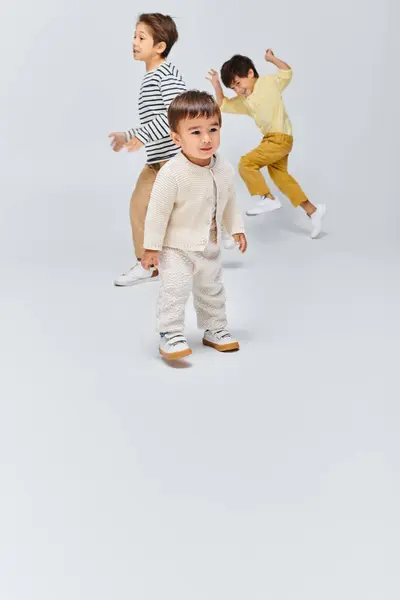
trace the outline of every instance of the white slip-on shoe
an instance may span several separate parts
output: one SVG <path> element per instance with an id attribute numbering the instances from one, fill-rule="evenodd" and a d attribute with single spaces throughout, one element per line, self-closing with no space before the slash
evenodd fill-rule
<path id="1" fill-rule="evenodd" d="M 317 238 L 321 232 L 323 219 L 325 215 L 327 210 L 325 205 L 317 204 L 317 209 L 311 216 L 311 220 L 313 228 L 311 232 L 310 237 L 313 239 Z"/>
<path id="2" fill-rule="evenodd" d="M 278 210 L 283 207 L 279 199 L 272 200 L 271 198 L 261 197 L 259 201 L 251 208 L 246 211 L 247 216 L 255 216 L 261 214 Z"/>
<path id="3" fill-rule="evenodd" d="M 154 268 L 149 270 L 144 269 L 139 261 L 130 269 L 125 273 L 121 274 L 114 282 L 114 285 L 120 287 L 125 287 L 148 281 L 156 280 L 158 275 L 158 271 Z"/>
<path id="4" fill-rule="evenodd" d="M 162 333 L 160 335 L 159 352 L 164 359 L 170 360 L 174 360 L 184 358 L 192 354 L 192 351 L 189 346 L 185 338 L 182 334 L 176 333 Z"/>
<path id="5" fill-rule="evenodd" d="M 213 348 L 221 352 L 225 352 L 239 350 L 240 347 L 238 342 L 233 338 L 229 331 L 223 329 L 213 331 L 205 330 L 203 338 L 203 345 Z"/>

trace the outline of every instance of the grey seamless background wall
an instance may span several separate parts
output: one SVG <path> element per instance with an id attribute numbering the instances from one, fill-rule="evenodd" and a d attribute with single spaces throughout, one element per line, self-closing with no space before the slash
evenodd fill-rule
<path id="1" fill-rule="evenodd" d="M 398 72 L 398 2 L 290 0 L 281 3 L 220 1 L 139 3 L 84 0 L 2 0 L 0 11 L 1 88 L 0 103 L 0 596 L 5 600 L 140 599 L 206 600 L 236 599 L 313 600 L 399 600 L 398 554 L 400 486 L 398 353 L 399 329 Z M 271 70 L 262 60 L 267 46 L 294 66 L 294 80 L 284 95 L 296 136 L 290 167 L 312 199 L 329 205 L 325 236 L 314 243 L 306 237 L 307 221 L 287 203 L 280 213 L 246 221 L 250 249 L 246 255 L 224 254 L 225 278 L 232 329 L 242 342 L 240 354 L 220 357 L 201 347 L 192 309 L 188 311 L 188 337 L 195 353 L 187 368 L 170 369 L 158 358 L 153 323 L 157 284 L 129 290 L 114 290 L 111 280 L 133 261 L 128 218 L 129 195 L 145 156 L 111 153 L 107 132 L 133 126 L 137 120 L 136 101 L 144 69 L 131 60 L 131 38 L 137 14 L 145 10 L 169 13 L 176 18 L 181 38 L 171 56 L 192 87 L 208 89 L 204 74 L 238 51 L 253 57 L 262 73 Z M 221 151 L 236 165 L 241 154 L 255 145 L 260 137 L 251 120 L 225 116 Z M 238 178 L 238 198 L 243 211 L 250 199 Z"/>

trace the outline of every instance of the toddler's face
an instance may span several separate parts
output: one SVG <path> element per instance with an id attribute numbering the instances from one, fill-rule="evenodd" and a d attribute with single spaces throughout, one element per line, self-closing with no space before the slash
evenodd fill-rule
<path id="1" fill-rule="evenodd" d="M 137 23 L 135 32 L 133 40 L 133 56 L 135 60 L 142 61 L 147 61 L 157 56 L 158 52 L 157 51 L 157 44 L 155 47 L 152 31 L 146 24 L 140 22 Z"/>
<path id="2" fill-rule="evenodd" d="M 171 132 L 171 137 L 176 144 L 181 147 L 184 154 L 194 163 L 203 166 L 210 164 L 211 157 L 215 154 L 220 145 L 220 126 L 217 116 L 210 118 L 203 117 L 192 119 L 185 119 L 181 121 L 178 126 L 178 132 Z"/>
<path id="3" fill-rule="evenodd" d="M 254 70 L 250 69 L 247 77 L 242 77 L 236 76 L 232 82 L 231 87 L 237 94 L 245 97 L 249 96 L 253 91 L 256 80 L 254 74 Z"/>

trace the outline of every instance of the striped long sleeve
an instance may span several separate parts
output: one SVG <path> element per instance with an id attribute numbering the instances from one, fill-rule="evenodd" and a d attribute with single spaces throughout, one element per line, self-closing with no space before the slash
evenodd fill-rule
<path id="1" fill-rule="evenodd" d="M 149 163 L 166 160 L 175 154 L 178 150 L 170 138 L 170 132 L 167 115 L 169 105 L 176 96 L 185 91 L 186 87 L 182 77 L 177 69 L 169 63 L 163 63 L 156 69 L 146 74 L 141 87 L 139 101 L 139 108 L 140 126 L 126 132 L 128 140 L 135 136 L 146 145 Z"/>

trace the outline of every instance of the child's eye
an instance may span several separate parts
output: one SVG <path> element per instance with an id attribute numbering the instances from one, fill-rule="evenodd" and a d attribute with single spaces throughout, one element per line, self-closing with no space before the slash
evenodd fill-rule
<path id="1" fill-rule="evenodd" d="M 219 130 L 215 127 L 213 128 L 211 128 L 210 131 L 212 132 L 216 132 Z"/>
<path id="2" fill-rule="evenodd" d="M 198 131 L 193 131 L 192 134 L 194 135 L 198 135 L 201 133 Z"/>

